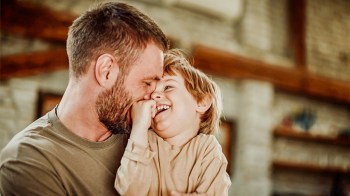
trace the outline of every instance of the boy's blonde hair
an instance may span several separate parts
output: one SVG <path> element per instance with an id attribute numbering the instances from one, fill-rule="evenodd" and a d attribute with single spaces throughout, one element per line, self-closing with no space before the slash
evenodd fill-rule
<path id="1" fill-rule="evenodd" d="M 215 134 L 219 130 L 221 113 L 222 113 L 222 106 L 221 93 L 219 88 L 216 83 L 205 74 L 191 65 L 189 61 L 186 58 L 183 52 L 177 49 L 171 49 L 165 53 L 164 60 L 164 74 L 173 75 L 181 75 L 184 79 L 185 85 L 190 94 L 193 96 L 198 103 L 204 100 L 206 97 L 210 99 L 211 103 L 210 107 L 201 117 L 201 121 L 200 126 L 199 133 L 210 134 Z"/>

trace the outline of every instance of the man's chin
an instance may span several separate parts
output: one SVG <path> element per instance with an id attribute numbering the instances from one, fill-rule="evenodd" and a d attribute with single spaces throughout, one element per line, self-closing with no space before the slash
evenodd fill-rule
<path id="1" fill-rule="evenodd" d="M 112 134 L 130 134 L 131 130 L 131 127 L 124 123 L 123 125 L 119 124 L 120 125 L 115 125 L 108 128 L 109 132 L 110 130 Z"/>

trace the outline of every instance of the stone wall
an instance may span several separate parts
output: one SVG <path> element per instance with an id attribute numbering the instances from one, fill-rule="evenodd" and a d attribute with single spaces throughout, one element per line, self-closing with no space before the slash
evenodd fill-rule
<path id="1" fill-rule="evenodd" d="M 68 70 L 63 70 L 61 71 L 22 78 L 15 78 L 1 83 L 0 88 L 0 139 L 0 149 L 2 149 L 7 143 L 16 133 L 24 128 L 37 118 L 38 112 L 38 106 L 39 92 L 47 92 L 57 94 L 63 94 L 64 91 L 68 83 Z"/>
<path id="2" fill-rule="evenodd" d="M 319 1 L 307 1 L 307 35 L 307 63 L 311 71 L 318 74 L 330 77 L 350 81 L 350 39 L 349 35 L 350 29 L 350 2 L 346 0 L 337 0 L 335 1 L 325 0 Z"/>
<path id="3" fill-rule="evenodd" d="M 307 107 L 315 110 L 318 117 L 315 125 L 311 130 L 312 134 L 327 135 L 334 135 L 339 128 L 350 126 L 350 110 L 345 106 L 319 101 L 299 95 L 293 95 L 283 92 L 276 91 L 270 83 L 246 80 L 238 81 L 231 78 L 224 78 L 213 76 L 223 91 L 224 111 L 224 117 L 234 121 L 238 125 L 234 128 L 238 139 L 232 142 L 237 146 L 232 150 L 235 163 L 231 167 L 233 184 L 229 195 L 257 195 L 268 196 L 274 193 L 307 195 L 328 193 L 333 177 L 311 174 L 304 178 L 302 172 L 277 170 L 271 166 L 274 159 L 282 158 L 290 160 L 294 157 L 304 157 L 313 153 L 316 157 L 305 160 L 315 164 L 319 160 L 328 159 L 329 163 L 349 167 L 350 163 L 349 157 L 337 147 L 328 148 L 328 146 L 317 145 L 274 138 L 272 133 L 274 127 L 278 125 L 285 116 L 294 111 Z M 270 62 L 282 66 L 291 67 L 287 25 L 287 0 L 241 0 L 241 7 L 236 18 L 226 20 L 209 15 L 202 12 L 195 12 L 164 0 L 132 0 L 126 1 L 142 10 L 155 19 L 169 37 L 176 41 L 176 45 L 190 52 L 192 46 L 199 44 Z M 350 32 L 349 3 L 345 0 L 325 0 L 321 1 L 307 1 L 307 55 L 308 69 L 313 72 L 335 78 L 339 78 L 350 81 L 348 53 L 350 50 L 346 33 Z M 56 72 L 22 78 L 14 78 L 0 83 L 0 149 L 7 143 L 10 138 L 36 118 L 37 110 L 38 93 L 43 91 L 59 94 L 63 94 L 68 81 L 68 70 L 61 70 Z M 1 34 L 1 56 L 25 52 L 45 50 L 54 47 L 42 40 L 31 40 L 7 34 Z M 93 0 L 62 1 L 50 0 L 30 0 L 45 5 L 57 10 L 65 10 L 77 15 L 91 6 Z M 323 181 L 327 188 L 317 186 L 319 181 Z M 307 179 L 303 185 L 296 183 L 302 179 Z M 334 16 L 338 20 L 332 20 Z"/>

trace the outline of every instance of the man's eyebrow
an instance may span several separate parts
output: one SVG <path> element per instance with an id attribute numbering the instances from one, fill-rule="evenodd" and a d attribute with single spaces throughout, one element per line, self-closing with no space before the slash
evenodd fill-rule
<path id="1" fill-rule="evenodd" d="M 145 75 L 144 80 L 154 80 L 158 81 L 162 79 L 161 78 L 157 76 L 146 76 Z"/>

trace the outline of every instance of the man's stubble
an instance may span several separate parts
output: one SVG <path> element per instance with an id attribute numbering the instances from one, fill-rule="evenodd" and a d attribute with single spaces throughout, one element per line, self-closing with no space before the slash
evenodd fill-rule
<path id="1" fill-rule="evenodd" d="M 100 122 L 102 122 L 106 127 L 106 128 L 114 134 L 130 134 L 131 130 L 131 124 L 130 120 L 128 116 L 129 115 L 129 111 L 132 105 L 132 96 L 126 91 L 124 83 L 124 77 L 118 77 L 118 78 L 114 85 L 111 89 L 108 89 L 98 95 L 96 106 L 97 113 L 99 117 Z"/>

